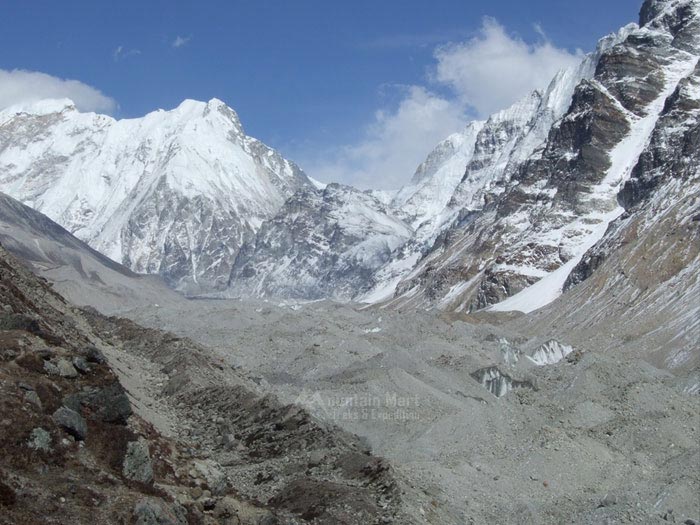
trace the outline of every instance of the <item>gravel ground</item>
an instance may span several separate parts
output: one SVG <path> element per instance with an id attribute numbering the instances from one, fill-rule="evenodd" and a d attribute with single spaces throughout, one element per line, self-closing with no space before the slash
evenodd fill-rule
<path id="1" fill-rule="evenodd" d="M 376 453 L 388 458 L 407 487 L 414 487 L 424 502 L 413 509 L 418 520 L 427 523 L 682 523 L 700 518 L 700 398 L 697 394 L 697 373 L 679 377 L 626 354 L 594 350 L 574 351 L 558 363 L 536 367 L 528 357 L 549 338 L 522 334 L 494 324 L 428 312 L 398 312 L 357 308 L 325 302 L 289 306 L 258 302 L 196 300 L 133 310 L 127 315 L 145 325 L 170 330 L 212 348 L 228 364 L 250 372 L 262 390 L 275 393 L 282 401 L 300 403 L 316 416 L 363 437 Z M 519 388 L 497 398 L 473 377 L 474 372 L 494 365 Z"/>

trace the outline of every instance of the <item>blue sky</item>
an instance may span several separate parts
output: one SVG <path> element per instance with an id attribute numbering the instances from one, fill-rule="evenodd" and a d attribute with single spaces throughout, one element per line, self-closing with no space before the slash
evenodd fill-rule
<path id="1" fill-rule="evenodd" d="M 395 187 L 409 167 L 449 131 L 456 131 L 467 118 L 496 109 L 530 84 L 526 83 L 500 95 L 497 88 L 517 83 L 507 59 L 496 57 L 491 71 L 471 73 L 467 68 L 490 55 L 493 44 L 504 53 L 522 53 L 541 77 L 526 82 L 546 84 L 550 69 L 576 61 L 579 50 L 592 51 L 598 38 L 636 19 L 641 0 L 591 0 L 577 2 L 557 0 L 466 1 L 462 0 L 390 0 L 204 1 L 196 2 L 149 0 L 119 2 L 34 0 L 30 2 L 3 2 L 0 23 L 3 44 L 0 50 L 0 96 L 9 73 L 16 69 L 42 73 L 62 79 L 74 79 L 101 92 L 106 98 L 89 99 L 96 109 L 107 110 L 117 117 L 136 117 L 158 108 L 172 108 L 185 98 L 201 99 L 220 98 L 237 110 L 248 133 L 281 150 L 319 178 L 338 179 L 364 186 Z M 427 131 L 401 138 L 405 128 L 415 125 L 420 114 Z M 395 149 L 394 160 L 382 159 L 384 146 Z M 481 49 L 474 55 L 473 44 Z M 32 92 L 22 84 L 22 92 Z"/>

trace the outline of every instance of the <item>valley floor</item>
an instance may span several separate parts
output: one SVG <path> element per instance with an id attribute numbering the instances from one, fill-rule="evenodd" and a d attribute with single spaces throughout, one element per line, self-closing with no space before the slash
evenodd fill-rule
<path id="1" fill-rule="evenodd" d="M 261 390 L 274 393 L 282 402 L 301 404 L 317 417 L 358 435 L 394 465 L 402 489 L 404 509 L 420 523 L 689 523 L 700 518 L 700 403 L 698 371 L 673 375 L 629 354 L 581 346 L 558 363 L 537 367 L 528 356 L 548 338 L 514 331 L 523 322 L 494 324 L 480 319 L 425 312 L 395 312 L 322 302 L 292 305 L 257 302 L 192 300 L 130 310 L 126 315 L 141 324 L 186 336 L 214 350 L 227 367 L 249 371 Z M 501 398 L 493 395 L 471 375 L 492 365 L 521 385 Z"/>

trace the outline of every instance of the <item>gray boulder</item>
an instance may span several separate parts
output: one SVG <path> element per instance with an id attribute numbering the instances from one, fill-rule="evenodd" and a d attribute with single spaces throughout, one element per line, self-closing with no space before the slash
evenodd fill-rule
<path id="1" fill-rule="evenodd" d="M 85 358 L 81 356 L 77 356 L 72 359 L 72 363 L 75 368 L 82 374 L 88 374 L 91 370 L 90 366 Z"/>
<path id="2" fill-rule="evenodd" d="M 81 350 L 82 355 L 88 363 L 102 364 L 106 362 L 106 359 L 104 355 L 97 347 L 90 345 Z"/>
<path id="3" fill-rule="evenodd" d="M 47 452 L 51 452 L 51 436 L 49 432 L 40 427 L 32 430 L 28 444 L 29 447 L 35 450 L 41 450 Z"/>
<path id="4" fill-rule="evenodd" d="M 98 419 L 104 422 L 111 423 L 125 424 L 128 418 L 132 413 L 131 405 L 125 391 L 119 382 L 115 382 L 103 388 L 89 388 L 77 393 L 71 394 L 64 399 L 64 405 L 76 411 L 80 411 L 83 406 L 88 407 L 91 413 Z"/>
<path id="5" fill-rule="evenodd" d="M 153 483 L 153 469 L 147 440 L 139 439 L 139 440 L 128 443 L 126 453 L 123 464 L 123 474 L 126 478 L 143 483 L 148 484 Z"/>
<path id="6" fill-rule="evenodd" d="M 57 361 L 56 365 L 58 372 L 61 377 L 70 378 L 75 378 L 79 375 L 77 371 L 71 362 L 62 358 Z"/>
<path id="7" fill-rule="evenodd" d="M 38 395 L 34 390 L 29 390 L 31 391 L 26 391 L 24 394 L 24 399 L 28 402 L 32 404 L 37 408 L 40 410 L 42 409 L 42 404 L 40 399 Z"/>
<path id="8" fill-rule="evenodd" d="M 187 525 L 186 514 L 183 508 L 178 505 L 169 505 L 163 502 L 143 499 L 135 505 L 133 513 L 134 521 L 135 525 Z"/>
<path id="9" fill-rule="evenodd" d="M 204 478 L 210 490 L 213 495 L 222 495 L 228 490 L 228 483 L 225 474 L 218 463 L 209 459 L 204 460 L 195 460 L 193 463 L 193 476 L 199 478 Z"/>
<path id="10" fill-rule="evenodd" d="M 84 440 L 87 434 L 87 425 L 85 419 L 75 411 L 64 406 L 54 412 L 52 417 L 55 423 L 62 428 L 76 439 L 79 440 Z"/>
<path id="11" fill-rule="evenodd" d="M 59 370 L 56 364 L 51 361 L 44 361 L 43 366 L 44 371 L 49 375 L 56 376 L 60 374 Z"/>

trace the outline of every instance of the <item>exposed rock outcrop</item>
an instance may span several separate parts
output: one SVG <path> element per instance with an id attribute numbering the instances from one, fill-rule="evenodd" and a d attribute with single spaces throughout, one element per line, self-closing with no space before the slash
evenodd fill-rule
<path id="1" fill-rule="evenodd" d="M 70 305 L 0 247 L 0 301 L 4 318 L 0 335 L 0 458 L 0 523 L 37 523 L 52 519 L 77 523 L 247 523 L 365 523 L 401 519 L 400 493 L 389 464 L 373 457 L 356 436 L 316 420 L 299 407 L 280 404 L 274 397 L 257 394 L 255 385 L 239 372 L 223 367 L 211 353 L 193 343 L 156 330 L 147 330 L 127 320 L 103 317 L 95 311 L 83 312 Z M 318 485 L 323 502 L 285 499 L 289 487 L 301 483 Z M 379 460 L 383 468 L 349 473 L 339 459 L 358 452 L 369 463 Z M 330 463 L 308 467 L 315 452 L 321 450 Z M 43 364 L 54 361 L 56 372 L 70 365 L 73 374 L 48 373 Z M 157 415 L 147 408 L 158 403 Z M 227 442 L 221 440 L 224 434 L 234 436 Z M 169 437 L 162 433 L 174 429 L 178 430 Z M 80 361 L 79 372 L 71 363 Z"/>

